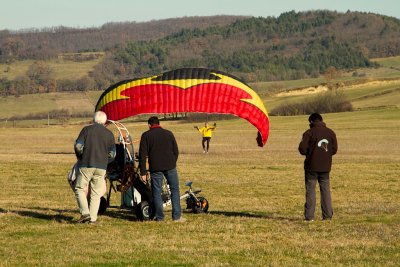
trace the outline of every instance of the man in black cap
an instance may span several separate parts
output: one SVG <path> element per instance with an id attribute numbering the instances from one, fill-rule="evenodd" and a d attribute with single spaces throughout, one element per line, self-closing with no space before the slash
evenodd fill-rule
<path id="1" fill-rule="evenodd" d="M 307 221 L 313 221 L 316 204 L 316 193 L 315 189 L 317 181 L 318 181 L 320 188 L 321 200 L 322 216 L 323 220 L 331 220 L 333 213 L 331 199 L 329 173 L 331 171 L 332 157 L 337 152 L 338 146 L 336 136 L 333 130 L 326 127 L 321 115 L 317 113 L 314 113 L 310 115 L 308 120 L 310 128 L 304 133 L 298 149 L 301 155 L 306 156 L 304 163 L 305 176 L 306 198 L 304 209 L 304 219 Z"/>

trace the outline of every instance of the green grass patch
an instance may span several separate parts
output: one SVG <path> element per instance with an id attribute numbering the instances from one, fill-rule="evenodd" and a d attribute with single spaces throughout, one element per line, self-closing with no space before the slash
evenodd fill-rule
<path id="1" fill-rule="evenodd" d="M 87 76 L 89 72 L 93 70 L 93 67 L 99 63 L 103 59 L 103 55 L 93 59 L 82 61 L 74 61 L 66 59 L 65 55 L 60 55 L 58 58 L 49 60 L 43 62 L 50 67 L 54 74 L 54 78 L 57 80 L 65 79 L 74 80 Z M 26 60 L 22 61 L 16 61 L 10 64 L 0 64 L 0 78 L 6 78 L 12 80 L 20 76 L 25 75 L 29 68 L 35 61 L 33 60 Z M 101 53 L 97 53 L 95 54 L 104 55 Z"/>
<path id="2" fill-rule="evenodd" d="M 27 95 L 23 95 L 19 97 L 6 97 L 0 98 L 0 104 L 2 108 L 0 111 L 0 119 L 4 119 L 16 116 L 22 116 L 30 114 L 46 112 L 59 109 L 68 109 L 71 113 L 88 112 L 93 111 L 99 97 L 103 91 L 89 91 L 87 92 L 73 92 Z M 400 80 L 384 80 L 382 81 L 373 81 L 341 87 L 347 100 L 350 101 L 355 109 L 364 109 L 388 107 L 399 107 L 400 99 Z M 301 102 L 313 96 L 309 93 L 299 94 L 290 93 L 297 90 L 289 90 L 286 95 L 270 94 L 262 90 L 267 90 L 261 82 L 257 90 L 263 100 L 268 111 L 270 111 L 280 105 Z M 311 84 L 312 81 L 303 81 Z"/>
<path id="3" fill-rule="evenodd" d="M 396 68 L 400 70 L 400 56 L 394 56 L 396 57 L 379 58 L 373 59 L 370 61 L 376 62 L 385 67 L 390 68 Z"/>
<path id="4" fill-rule="evenodd" d="M 0 261 L 3 266 L 32 265 L 71 266 L 76 265 L 123 266 L 346 266 L 397 266 L 400 255 L 400 204 L 398 200 L 400 151 L 396 145 L 400 131 L 399 108 L 327 114 L 323 116 L 327 125 L 336 131 L 340 149 L 334 159 L 331 180 L 334 218 L 331 222 L 320 221 L 321 211 L 317 205 L 315 223 L 302 222 L 304 198 L 303 157 L 298 154 L 297 147 L 303 132 L 308 126 L 307 116 L 271 117 L 271 133 L 265 148 L 256 147 L 256 129 L 246 121 L 239 119 L 220 121 L 211 143 L 210 154 L 204 155 L 201 148 L 201 138 L 191 123 L 168 121 L 162 121 L 162 126 L 174 132 L 181 152 L 178 163 L 181 191 L 185 190 L 184 182 L 191 179 L 196 187 L 200 187 L 210 203 L 209 214 L 194 214 L 185 212 L 186 223 L 178 224 L 171 222 L 171 209 L 166 208 L 166 223 L 137 222 L 132 212 L 109 207 L 105 215 L 99 217 L 101 224 L 97 227 L 73 224 L 79 216 L 75 199 L 66 179 L 66 173 L 75 161 L 72 145 L 83 125 L 70 125 L 35 128 L 0 128 L 0 138 L 5 141 L 0 148 L 0 166 L 1 178 L 5 187 L 0 196 L 0 238 L 2 242 Z M 136 141 L 147 128 L 146 122 L 127 122 L 127 126 Z M 120 194 L 112 194 L 112 205 L 119 206 Z"/>
<path id="5" fill-rule="evenodd" d="M 23 95 L 19 97 L 0 97 L 0 119 L 10 118 L 14 116 L 22 116 L 30 114 L 41 113 L 55 110 L 68 109 L 71 113 L 88 112 L 94 111 L 94 110 L 97 99 L 94 101 L 95 95 L 102 93 L 97 91 L 92 93 L 78 92 L 52 93 L 43 94 Z"/>

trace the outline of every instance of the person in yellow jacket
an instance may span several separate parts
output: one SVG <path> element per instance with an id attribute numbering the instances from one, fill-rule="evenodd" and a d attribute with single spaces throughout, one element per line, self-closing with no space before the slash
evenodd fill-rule
<path id="1" fill-rule="evenodd" d="M 202 135 L 202 141 L 203 153 L 208 153 L 209 149 L 209 144 L 212 136 L 212 132 L 216 129 L 216 123 L 214 123 L 213 127 L 208 126 L 208 124 L 209 123 L 205 122 L 205 126 L 201 128 L 198 128 L 198 126 L 194 126 Z"/>

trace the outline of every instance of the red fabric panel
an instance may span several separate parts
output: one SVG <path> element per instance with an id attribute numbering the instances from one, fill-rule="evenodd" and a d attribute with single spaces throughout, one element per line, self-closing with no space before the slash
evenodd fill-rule
<path id="1" fill-rule="evenodd" d="M 240 100 L 241 99 L 250 99 L 251 97 L 248 93 L 243 90 L 227 84 L 215 83 L 204 83 L 185 89 L 168 85 L 150 84 L 137 86 L 124 90 L 121 94 L 129 97 L 129 99 L 118 100 L 110 102 L 101 108 L 107 115 L 110 120 L 118 120 L 140 114 L 157 113 L 194 112 L 233 114 L 247 120 L 257 128 L 261 134 L 262 138 L 262 146 L 266 143 L 269 131 L 269 121 L 267 116 L 259 109 L 255 106 Z"/>

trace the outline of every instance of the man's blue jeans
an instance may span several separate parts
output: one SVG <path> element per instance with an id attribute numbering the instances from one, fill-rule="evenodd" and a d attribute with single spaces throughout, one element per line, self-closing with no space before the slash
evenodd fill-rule
<path id="1" fill-rule="evenodd" d="M 160 221 L 164 220 L 163 203 L 162 198 L 162 191 L 163 177 L 165 177 L 170 188 L 171 193 L 172 211 L 172 219 L 176 220 L 180 219 L 181 215 L 180 197 L 178 176 L 176 168 L 169 170 L 165 171 L 153 172 L 150 174 L 151 178 L 153 198 L 155 211 L 155 219 Z"/>

